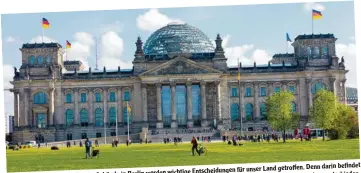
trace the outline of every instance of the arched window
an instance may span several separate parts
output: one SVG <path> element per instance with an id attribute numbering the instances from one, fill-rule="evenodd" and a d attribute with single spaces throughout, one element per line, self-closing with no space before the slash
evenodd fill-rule
<path id="1" fill-rule="evenodd" d="M 87 110 L 83 108 L 82 110 L 81 108 L 80 115 L 80 120 L 81 126 L 85 127 L 88 126 L 88 111 Z"/>
<path id="2" fill-rule="evenodd" d="M 74 121 L 74 117 L 73 112 L 71 109 L 67 109 L 65 113 L 66 123 L 67 127 L 68 126 L 72 125 Z"/>
<path id="3" fill-rule="evenodd" d="M 66 103 L 72 103 L 72 94 L 71 93 L 67 93 L 66 96 Z"/>
<path id="4" fill-rule="evenodd" d="M 44 62 L 43 58 L 44 57 L 40 56 L 37 58 L 38 64 L 43 64 Z"/>
<path id="5" fill-rule="evenodd" d="M 292 104 L 292 112 L 296 112 L 296 104 L 294 102 L 290 103 Z"/>
<path id="6" fill-rule="evenodd" d="M 95 101 L 97 102 L 101 102 L 101 93 L 97 92 L 96 94 L 95 92 Z"/>
<path id="7" fill-rule="evenodd" d="M 251 103 L 247 103 L 245 107 L 246 107 L 246 120 L 253 120 L 253 105 Z"/>
<path id="8" fill-rule="evenodd" d="M 109 125 L 111 126 L 115 126 L 116 124 L 116 116 L 117 116 L 116 112 L 116 108 L 115 107 L 111 107 L 109 111 Z"/>
<path id="9" fill-rule="evenodd" d="M 318 47 L 313 47 L 312 52 L 312 56 L 317 57 L 320 55 L 320 52 Z"/>
<path id="10" fill-rule="evenodd" d="M 266 120 L 267 119 L 267 115 L 266 104 L 265 103 L 261 103 L 260 106 L 260 119 L 262 120 Z"/>
<path id="11" fill-rule="evenodd" d="M 29 59 L 29 64 L 34 65 L 35 63 L 35 57 L 34 56 L 30 56 Z"/>
<path id="12" fill-rule="evenodd" d="M 240 116 L 239 111 L 239 105 L 235 103 L 231 105 L 231 117 L 232 121 L 233 121 L 237 120 Z"/>
<path id="13" fill-rule="evenodd" d="M 102 109 L 98 108 L 95 110 L 95 126 L 98 127 L 102 127 L 104 124 L 103 116 L 103 112 Z"/>
<path id="14" fill-rule="evenodd" d="M 126 101 L 130 101 L 130 91 L 125 91 L 124 93 L 124 97 L 123 100 Z"/>
<path id="15" fill-rule="evenodd" d="M 48 103 L 48 99 L 46 94 L 43 92 L 39 92 L 37 93 L 33 96 L 33 100 L 34 104 L 46 104 Z"/>
<path id="16" fill-rule="evenodd" d="M 123 116 L 124 120 L 123 120 L 126 125 L 128 122 L 128 114 L 129 116 L 129 124 L 132 124 L 132 118 L 131 111 L 130 113 L 126 107 L 123 109 Z"/>
<path id="17" fill-rule="evenodd" d="M 317 82 L 313 84 L 311 90 L 312 94 L 315 94 L 319 91 L 323 89 L 326 89 L 325 83 L 324 85 L 322 82 Z"/>
<path id="18" fill-rule="evenodd" d="M 311 47 L 307 47 L 306 49 L 306 53 L 309 58 L 312 54 L 312 52 Z"/>

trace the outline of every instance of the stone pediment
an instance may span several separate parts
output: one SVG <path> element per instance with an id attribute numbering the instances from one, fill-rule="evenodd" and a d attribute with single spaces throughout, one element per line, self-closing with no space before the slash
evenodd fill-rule
<path id="1" fill-rule="evenodd" d="M 144 72 L 139 76 L 147 76 L 168 75 L 180 75 L 185 74 L 183 75 L 198 74 L 221 74 L 222 72 L 213 68 L 198 64 L 195 62 L 186 58 L 182 57 L 179 57 L 174 59 L 160 65 L 154 68 Z"/>

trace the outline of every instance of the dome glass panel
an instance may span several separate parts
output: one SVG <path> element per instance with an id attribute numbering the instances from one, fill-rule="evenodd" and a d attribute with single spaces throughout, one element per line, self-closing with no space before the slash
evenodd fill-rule
<path id="1" fill-rule="evenodd" d="M 156 31 L 149 37 L 144 46 L 144 51 L 146 55 L 164 55 L 170 53 L 207 53 L 214 52 L 214 47 L 212 43 L 208 37 L 200 30 L 190 25 L 184 24 L 171 23 L 164 27 L 163 27 Z"/>

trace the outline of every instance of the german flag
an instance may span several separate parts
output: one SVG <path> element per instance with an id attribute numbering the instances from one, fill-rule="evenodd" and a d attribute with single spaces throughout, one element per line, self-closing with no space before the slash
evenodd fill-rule
<path id="1" fill-rule="evenodd" d="M 42 21 L 42 27 L 43 29 L 47 29 L 51 26 L 50 25 L 49 21 L 45 18 L 43 18 Z"/>
<path id="2" fill-rule="evenodd" d="M 71 48 L 71 44 L 67 39 L 66 44 L 66 48 L 69 49 Z"/>
<path id="3" fill-rule="evenodd" d="M 312 10 L 312 16 L 313 20 L 317 20 L 322 18 L 322 13 L 321 12 L 316 10 Z"/>

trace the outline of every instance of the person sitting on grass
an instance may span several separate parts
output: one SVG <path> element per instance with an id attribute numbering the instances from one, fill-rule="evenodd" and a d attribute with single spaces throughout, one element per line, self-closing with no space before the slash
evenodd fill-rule
<path id="1" fill-rule="evenodd" d="M 200 154 L 200 153 L 198 149 L 198 143 L 195 137 L 193 135 L 191 143 L 192 145 L 192 154 L 194 157 L 194 151 L 195 149 L 198 154 L 199 156 Z"/>

